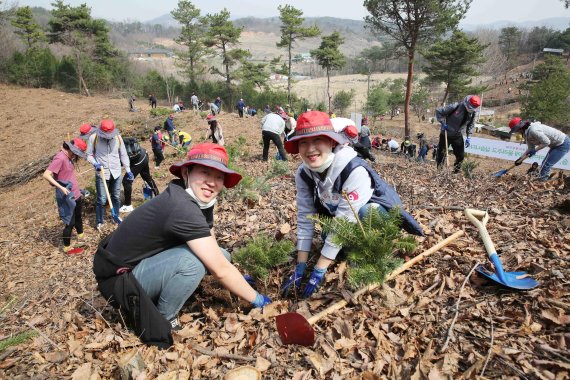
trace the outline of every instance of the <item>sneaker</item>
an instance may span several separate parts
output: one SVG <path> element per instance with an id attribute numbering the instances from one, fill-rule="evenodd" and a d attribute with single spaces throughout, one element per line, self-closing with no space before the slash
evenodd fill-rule
<path id="1" fill-rule="evenodd" d="M 176 331 L 178 331 L 182 329 L 182 327 L 179 321 L 178 317 L 174 317 L 174 318 L 169 321 L 169 322 L 171 326 L 171 330 Z"/>
<path id="2" fill-rule="evenodd" d="M 132 212 L 134 209 L 132 205 L 123 205 L 119 210 L 120 213 L 125 213 Z"/>
<path id="3" fill-rule="evenodd" d="M 84 250 L 83 248 L 75 247 L 77 248 L 73 248 L 67 251 L 67 255 L 72 255 L 81 254 L 85 251 Z"/>
<path id="4" fill-rule="evenodd" d="M 96 230 L 97 228 L 98 232 L 102 233 L 103 231 L 103 223 L 99 223 L 96 226 Z"/>

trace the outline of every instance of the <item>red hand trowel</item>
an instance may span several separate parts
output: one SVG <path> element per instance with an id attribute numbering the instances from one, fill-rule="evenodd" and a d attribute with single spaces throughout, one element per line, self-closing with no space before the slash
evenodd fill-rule
<path id="1" fill-rule="evenodd" d="M 319 313 L 307 319 L 298 313 L 292 312 L 279 315 L 276 318 L 277 329 L 282 342 L 285 344 L 298 344 L 304 346 L 312 346 L 315 341 L 315 332 L 312 325 L 324 317 L 346 306 L 348 302 L 344 299 L 333 304 Z M 464 234 L 464 231 L 457 231 L 452 235 L 441 241 L 431 248 L 410 260 L 400 267 L 392 272 L 386 277 L 385 282 L 392 279 L 426 257 L 446 246 Z M 354 299 L 381 286 L 381 284 L 371 284 L 356 291 L 353 295 Z"/>

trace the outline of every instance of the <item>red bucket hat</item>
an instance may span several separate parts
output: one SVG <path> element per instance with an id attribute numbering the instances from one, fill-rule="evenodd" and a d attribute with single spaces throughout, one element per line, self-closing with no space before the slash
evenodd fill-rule
<path id="1" fill-rule="evenodd" d="M 206 166 L 220 171 L 225 173 L 224 186 L 227 188 L 231 188 L 238 184 L 242 178 L 240 174 L 228 168 L 228 156 L 224 147 L 213 143 L 203 143 L 195 145 L 188 153 L 186 160 L 184 162 L 172 165 L 169 170 L 174 175 L 182 179 L 181 168 L 196 164 Z"/>
<path id="2" fill-rule="evenodd" d="M 86 153 L 87 145 L 85 141 L 83 139 L 79 138 L 74 138 L 73 140 L 67 143 L 67 145 L 72 152 L 79 157 L 84 158 L 86 157 Z"/>
<path id="3" fill-rule="evenodd" d="M 92 126 L 88 123 L 86 123 L 81 125 L 79 130 L 81 135 L 86 135 L 90 133 L 92 128 Z"/>
<path id="4" fill-rule="evenodd" d="M 481 100 L 479 96 L 475 95 L 469 95 L 465 97 L 464 102 L 464 103 L 466 107 L 470 111 L 474 111 L 478 109 L 481 105 Z"/>
<path id="5" fill-rule="evenodd" d="M 96 132 L 99 137 L 101 138 L 108 139 L 112 139 L 119 134 L 119 131 L 116 129 L 113 121 L 108 119 L 105 119 L 101 121 L 100 129 L 99 127 Z"/>
<path id="6" fill-rule="evenodd" d="M 327 113 L 319 111 L 310 111 L 302 114 L 298 117 L 295 135 L 285 142 L 285 148 L 288 153 L 293 154 L 298 154 L 298 141 L 304 138 L 319 136 L 325 136 L 340 144 L 347 143 L 346 139 L 336 132 Z"/>
<path id="7" fill-rule="evenodd" d="M 516 117 L 511 119 L 508 125 L 510 129 L 510 134 L 516 133 L 517 132 L 526 126 L 527 126 L 528 122 L 529 121 L 523 120 L 519 117 Z"/>

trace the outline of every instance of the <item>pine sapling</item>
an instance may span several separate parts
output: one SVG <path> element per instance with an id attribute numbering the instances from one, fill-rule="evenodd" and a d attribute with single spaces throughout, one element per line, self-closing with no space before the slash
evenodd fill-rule
<path id="1" fill-rule="evenodd" d="M 332 234 L 333 242 L 343 247 L 347 255 L 349 265 L 348 274 L 348 283 L 355 288 L 374 283 L 382 283 L 387 275 L 402 264 L 402 260 L 394 256 L 395 252 L 409 253 L 416 249 L 415 237 L 403 235 L 400 228 L 401 216 L 398 208 L 394 208 L 387 213 L 382 213 L 376 208 L 370 207 L 361 220 L 353 209 L 357 222 L 355 223 L 343 218 L 333 218 L 322 216 L 312 216 L 311 218 L 319 223 L 326 234 Z M 352 209 L 352 204 L 346 198 L 349 204 Z"/>
<path id="2" fill-rule="evenodd" d="M 248 242 L 245 247 L 238 249 L 232 256 L 233 260 L 238 264 L 252 277 L 257 281 L 263 282 L 264 288 L 267 288 L 267 283 L 271 269 L 277 266 L 288 262 L 290 254 L 294 249 L 294 245 L 291 241 L 287 240 L 278 241 L 265 235 L 258 235 Z"/>

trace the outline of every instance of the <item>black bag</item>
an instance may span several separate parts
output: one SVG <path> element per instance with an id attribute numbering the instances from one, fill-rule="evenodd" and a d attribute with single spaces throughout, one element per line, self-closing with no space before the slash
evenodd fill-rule
<path id="1" fill-rule="evenodd" d="M 139 159 L 141 154 L 141 148 L 136 138 L 126 137 L 127 138 L 123 138 L 123 139 L 128 156 L 131 161 Z"/>

